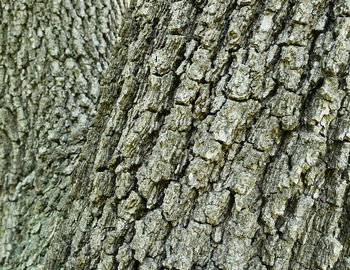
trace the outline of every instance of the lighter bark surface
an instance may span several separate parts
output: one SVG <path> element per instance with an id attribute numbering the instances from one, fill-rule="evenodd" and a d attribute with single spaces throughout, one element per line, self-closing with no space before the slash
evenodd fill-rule
<path id="1" fill-rule="evenodd" d="M 100 83 L 102 71 L 107 69 L 111 48 L 117 38 L 117 33 L 126 4 L 124 0 L 115 1 L 103 0 L 92 1 L 64 0 L 33 1 L 29 0 L 1 0 L 0 7 L 0 269 L 43 269 L 43 262 L 50 241 L 57 227 L 62 205 L 59 200 L 69 191 L 69 179 L 81 149 L 86 140 L 86 134 L 90 120 L 96 113 L 95 107 L 100 93 Z"/>
<path id="2" fill-rule="evenodd" d="M 39 254 L 45 256 L 45 269 L 236 269 L 240 270 L 297 269 L 350 269 L 350 214 L 349 162 L 350 142 L 350 78 L 349 74 L 350 30 L 350 2 L 346 0 L 330 1 L 325 0 L 301 1 L 276 0 L 268 1 L 249 0 L 225 1 L 221 0 L 165 1 L 144 0 L 134 2 L 122 28 L 104 80 L 100 99 L 83 148 L 63 197 L 60 192 L 60 211 L 46 249 Z"/>

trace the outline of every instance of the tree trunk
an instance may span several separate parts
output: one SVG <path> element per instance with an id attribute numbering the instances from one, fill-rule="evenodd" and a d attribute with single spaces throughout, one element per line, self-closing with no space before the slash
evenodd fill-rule
<path id="1" fill-rule="evenodd" d="M 92 1 L 66 0 L 33 1 L 29 0 L 1 0 L 0 7 L 0 228 L 0 269 L 42 269 L 43 261 L 53 230 L 57 225 L 57 219 L 61 214 L 60 198 L 69 191 L 69 177 L 77 160 L 81 147 L 85 143 L 88 124 L 92 116 L 96 114 L 95 108 L 100 92 L 99 88 L 101 72 L 107 68 L 111 45 L 115 43 L 118 28 L 126 2 L 103 0 Z"/>
<path id="2" fill-rule="evenodd" d="M 18 248 L 30 249 L 30 243 L 45 235 L 43 248 L 31 252 L 42 259 L 45 269 L 240 269 L 248 270 L 291 269 L 350 269 L 350 182 L 349 167 L 350 137 L 350 78 L 349 74 L 350 30 L 350 5 L 348 0 L 287 1 L 227 0 L 160 1 L 133 1 L 130 14 L 122 28 L 103 83 L 101 97 L 78 161 L 71 175 L 63 176 L 63 168 L 55 165 L 39 149 L 27 158 L 28 162 L 41 155 L 46 157 L 39 170 L 45 177 L 47 165 L 56 177 L 46 178 L 38 198 L 28 210 L 43 202 L 46 195 L 50 200 L 34 214 L 47 220 L 26 233 L 28 242 L 22 241 Z M 7 128 L 2 134 L 10 143 L 4 145 L 3 155 L 9 159 L 14 144 L 19 140 Z M 26 220 L 24 212 L 5 214 L 8 220 Z M 28 178 L 16 181 L 11 194 L 22 187 Z M 62 141 L 61 146 L 65 153 L 76 144 Z M 5 229 L 5 233 L 18 237 L 25 232 Z M 4 204 L 20 210 L 19 200 Z M 3 119 L 8 119 L 12 114 L 7 110 Z M 32 184 L 31 192 L 36 192 L 37 184 Z M 28 255 L 22 263 L 31 263 Z M 19 155 L 27 152 L 18 147 Z M 66 164 L 56 156 L 58 164 Z M 67 113 L 73 113 L 73 109 L 67 107 Z M 67 141 L 74 137 L 68 132 Z M 37 111 L 36 118 L 45 113 Z M 15 249 L 14 254 L 23 254 Z"/>

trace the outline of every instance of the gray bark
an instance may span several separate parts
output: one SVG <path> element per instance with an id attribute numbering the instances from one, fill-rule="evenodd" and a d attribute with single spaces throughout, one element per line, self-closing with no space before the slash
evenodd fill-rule
<path id="1" fill-rule="evenodd" d="M 69 189 L 69 177 L 77 160 L 81 147 L 85 142 L 89 121 L 96 113 L 95 109 L 100 91 L 101 72 L 107 68 L 111 45 L 115 42 L 126 2 L 120 1 L 99 0 L 95 1 L 63 0 L 32 1 L 28 0 L 1 0 L 0 7 L 0 269 L 39 269 L 43 269 L 43 259 L 58 222 L 62 206 L 58 201 Z"/>
<path id="2" fill-rule="evenodd" d="M 134 2 L 119 35 L 103 84 L 101 96 L 84 145 L 71 175 L 49 179 L 46 185 L 59 189 L 53 203 L 48 203 L 46 223 L 30 234 L 34 243 L 40 233 L 46 236 L 45 248 L 32 253 L 42 258 L 46 269 L 252 269 L 350 269 L 350 263 L 350 187 L 349 163 L 350 141 L 350 78 L 349 74 L 350 30 L 350 4 L 348 0 L 326 1 L 280 0 L 264 1 L 252 0 L 164 1 L 147 0 Z M 3 153 L 10 153 L 9 143 L 4 146 Z M 59 167 L 52 167 L 52 171 L 63 172 Z M 5 230 L 15 235 L 22 233 Z M 15 214 L 7 214 L 9 220 Z M 24 218 L 20 211 L 17 216 Z"/>

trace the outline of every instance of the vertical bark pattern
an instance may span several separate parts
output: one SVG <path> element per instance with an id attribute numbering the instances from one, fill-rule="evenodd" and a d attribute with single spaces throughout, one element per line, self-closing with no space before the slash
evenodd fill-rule
<path id="1" fill-rule="evenodd" d="M 121 40 L 112 59 L 99 107 L 74 177 L 74 183 L 65 221 L 54 238 L 48 263 L 50 270 L 62 265 L 69 269 L 349 269 L 349 156 L 350 146 L 349 119 L 349 53 L 350 11 L 348 1 L 290 1 L 286 0 L 262 1 L 247 0 L 227 1 L 150 1 L 136 2 L 132 16 L 121 32 Z"/>
<path id="2" fill-rule="evenodd" d="M 349 210 L 350 93 L 349 58 L 350 6 L 347 0 L 298 0 L 228 0 L 159 1 L 135 1 L 131 16 L 123 27 L 107 73 L 98 107 L 73 177 L 72 187 L 62 206 L 61 219 L 49 241 L 45 268 L 50 269 L 241 269 L 247 270 L 288 269 L 350 269 Z"/>
<path id="3" fill-rule="evenodd" d="M 91 1 L 73 0 L 55 0 L 41 1 L 19 0 L 2 0 L 0 4 L 0 226 L 0 268 L 9 269 L 43 269 L 43 263 L 49 242 L 57 228 L 64 198 L 69 189 L 70 177 L 81 148 L 85 141 L 89 121 L 96 113 L 95 107 L 99 97 L 101 72 L 107 68 L 111 45 L 117 38 L 117 30 L 127 3 L 123 0 L 114 1 L 104 0 Z"/>

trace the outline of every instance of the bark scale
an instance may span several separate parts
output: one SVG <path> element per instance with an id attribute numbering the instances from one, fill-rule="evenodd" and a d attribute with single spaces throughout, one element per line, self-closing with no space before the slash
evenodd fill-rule
<path id="1" fill-rule="evenodd" d="M 157 1 L 135 1 L 123 27 L 104 80 L 101 97 L 84 146 L 72 176 L 72 181 L 60 203 L 62 207 L 55 231 L 48 243 L 45 269 L 294 269 L 350 269 L 349 227 L 350 215 L 349 162 L 350 140 L 350 87 L 349 62 L 350 4 L 347 0 L 329 1 L 324 0 L 302 1 L 275 0 L 269 1 L 248 0 L 226 1 Z"/>
<path id="2" fill-rule="evenodd" d="M 0 4 L 0 268 L 7 269 L 43 269 L 43 262 L 51 238 L 57 226 L 62 206 L 61 199 L 69 190 L 71 174 L 82 146 L 86 140 L 86 134 L 90 120 L 96 113 L 95 107 L 100 93 L 101 72 L 107 69 L 111 46 L 117 38 L 117 33 L 126 4 L 125 0 L 112 1 L 106 0 L 89 1 L 67 0 L 32 1 L 28 0 L 2 0 Z"/>

